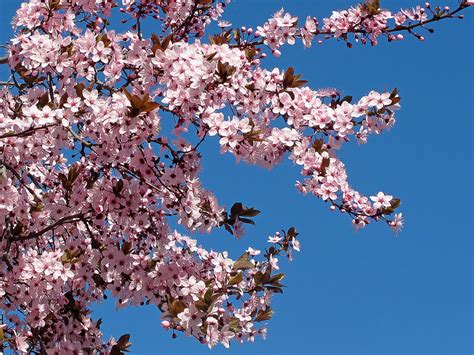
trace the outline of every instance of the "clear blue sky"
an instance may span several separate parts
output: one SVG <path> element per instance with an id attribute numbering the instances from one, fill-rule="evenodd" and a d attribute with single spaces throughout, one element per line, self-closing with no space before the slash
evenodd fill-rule
<path id="1" fill-rule="evenodd" d="M 115 311 L 111 304 L 98 307 L 96 315 L 104 318 L 103 329 L 107 336 L 132 333 L 132 354 L 309 354 L 374 352 L 472 354 L 472 164 L 473 74 L 472 35 L 474 12 L 470 8 L 464 21 L 453 20 L 435 24 L 435 35 L 427 35 L 424 44 L 412 38 L 397 44 L 382 43 L 379 47 L 357 46 L 351 50 L 334 41 L 305 50 L 301 45 L 285 47 L 281 58 L 266 60 L 266 67 L 293 67 L 314 87 L 336 87 L 344 93 L 359 97 L 372 89 L 381 90 L 399 87 L 402 98 L 402 106 L 395 128 L 381 136 L 373 136 L 366 146 L 349 145 L 342 151 L 353 185 L 368 194 L 382 190 L 400 196 L 407 226 L 397 238 L 385 225 L 373 225 L 355 234 L 348 217 L 330 211 L 322 201 L 300 195 L 293 186 L 299 171 L 288 162 L 270 172 L 236 163 L 230 155 L 219 155 L 217 142 L 210 140 L 203 148 L 205 155 L 202 179 L 206 187 L 215 191 L 221 202 L 229 206 L 237 200 L 263 211 L 243 241 L 236 241 L 223 231 L 209 236 L 199 237 L 201 243 L 217 250 L 228 249 L 235 258 L 248 246 L 264 247 L 268 235 L 281 228 L 296 226 L 301 234 L 302 250 L 291 264 L 282 263 L 282 270 L 287 273 L 285 294 L 275 296 L 275 315 L 269 324 L 268 340 L 249 344 L 233 344 L 229 351 L 220 346 L 211 351 L 194 340 L 180 335 L 175 341 L 160 326 L 159 312 L 151 307 Z M 329 15 L 332 8 L 344 8 L 355 3 L 351 1 L 257 0 L 235 0 L 223 17 L 236 25 L 257 26 L 281 7 L 300 17 Z M 0 15 L 0 43 L 5 43 L 11 35 L 10 20 L 19 0 L 2 1 Z M 384 0 L 381 5 L 392 9 L 404 4 L 416 4 L 411 1 Z M 450 5 L 455 6 L 456 1 L 445 0 Z"/>

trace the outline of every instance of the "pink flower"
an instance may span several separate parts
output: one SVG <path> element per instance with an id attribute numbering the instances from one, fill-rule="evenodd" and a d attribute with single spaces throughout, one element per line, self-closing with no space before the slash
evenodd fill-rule
<path id="1" fill-rule="evenodd" d="M 104 63 L 108 63 L 109 61 L 109 55 L 111 54 L 112 50 L 111 48 L 107 47 L 105 47 L 105 45 L 103 41 L 99 41 L 93 49 L 92 54 L 93 54 L 92 59 L 95 63 L 100 61 Z"/>
<path id="2" fill-rule="evenodd" d="M 390 223 L 389 221 L 389 225 L 395 233 L 396 233 L 400 232 L 404 225 L 404 221 L 402 213 L 399 213 L 395 214 L 393 219 Z"/>
<path id="3" fill-rule="evenodd" d="M 283 238 L 281 237 L 279 233 L 278 233 L 273 236 L 269 236 L 268 238 L 268 242 L 271 243 L 275 244 L 280 242 Z"/>
<path id="4" fill-rule="evenodd" d="M 390 207 L 391 205 L 390 201 L 393 199 L 393 196 L 389 195 L 385 195 L 383 192 L 379 192 L 376 196 L 370 196 L 370 198 L 373 202 L 374 201 L 373 207 L 376 209 L 378 209 L 384 207 Z"/>
<path id="5" fill-rule="evenodd" d="M 279 270 L 278 262 L 279 260 L 275 257 L 272 255 L 270 255 L 269 258 L 269 262 L 271 266 L 274 270 Z"/>

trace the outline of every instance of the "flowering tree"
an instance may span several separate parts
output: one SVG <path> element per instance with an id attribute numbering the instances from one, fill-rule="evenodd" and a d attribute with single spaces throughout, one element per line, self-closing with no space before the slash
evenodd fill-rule
<path id="1" fill-rule="evenodd" d="M 169 218 L 175 218 L 187 231 L 211 232 L 220 227 L 239 238 L 244 234 L 243 224 L 252 224 L 259 211 L 237 202 L 228 210 L 200 182 L 200 143 L 217 135 L 223 153 L 232 153 L 239 161 L 271 168 L 287 157 L 300 167 L 303 179 L 296 184 L 298 190 L 326 201 L 331 209 L 349 214 L 356 229 L 380 220 L 397 232 L 403 225 L 402 214 L 397 211 L 401 200 L 379 191 L 368 198 L 350 186 L 343 162 L 337 158 L 337 150 L 353 137 L 360 143 L 392 126 L 401 101 L 396 89 L 389 92 L 372 91 L 358 100 L 340 96 L 336 89 L 312 90 L 292 68 L 267 70 L 263 66 L 267 51 L 278 57 L 284 45 L 301 40 L 306 47 L 332 39 L 343 41 L 350 47 L 357 42 L 376 45 L 381 38 L 396 42 L 409 34 L 421 40 L 431 22 L 462 17 L 460 13 L 474 2 L 462 0 L 456 8 L 424 6 L 392 12 L 382 8 L 378 0 L 371 0 L 344 11 L 337 11 L 321 21 L 309 16 L 303 24 L 282 9 L 260 27 L 232 29 L 232 24 L 220 20 L 228 1 L 218 0 L 31 0 L 23 2 L 13 22 L 16 32 L 0 61 L 12 73 L 0 83 L 0 307 L 1 311 L 0 350 L 9 349 L 21 353 L 121 353 L 130 347 L 128 333 L 117 339 L 103 340 L 99 322 L 91 319 L 90 305 L 112 296 L 119 306 L 153 304 L 162 311 L 162 327 L 173 332 L 184 332 L 211 347 L 221 342 L 227 348 L 230 341 L 250 341 L 266 332 L 264 324 L 272 315 L 271 296 L 281 291 L 284 274 L 279 273 L 278 257 L 299 251 L 298 233 L 293 227 L 274 234 L 265 253 L 249 248 L 235 261 L 225 252 L 206 251 L 193 239 L 169 228 Z M 142 31 L 144 21 L 155 21 L 163 30 L 157 35 Z M 205 27 L 215 21 L 221 30 L 209 37 Z"/>

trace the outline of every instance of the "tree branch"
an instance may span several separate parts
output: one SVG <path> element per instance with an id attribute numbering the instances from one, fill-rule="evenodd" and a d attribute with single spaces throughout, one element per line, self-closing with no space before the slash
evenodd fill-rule
<path id="1" fill-rule="evenodd" d="M 85 216 L 84 214 L 80 213 L 81 214 L 77 214 L 69 216 L 64 217 L 60 219 L 54 223 L 37 232 L 32 232 L 25 236 L 21 236 L 14 238 L 13 239 L 14 242 L 30 240 L 28 239 L 34 239 L 51 230 L 59 226 L 67 223 L 81 221 Z"/>
<path id="2" fill-rule="evenodd" d="M 24 186 L 27 191 L 34 197 L 37 202 L 41 201 L 41 198 L 37 195 L 35 191 L 28 186 L 23 180 L 21 175 L 10 165 L 1 159 L 0 160 L 0 166 L 3 166 L 13 174 L 18 180 L 21 185 Z"/>
<path id="3" fill-rule="evenodd" d="M 8 64 L 8 58 L 10 57 L 6 56 L 1 56 L 0 59 L 0 64 Z"/>

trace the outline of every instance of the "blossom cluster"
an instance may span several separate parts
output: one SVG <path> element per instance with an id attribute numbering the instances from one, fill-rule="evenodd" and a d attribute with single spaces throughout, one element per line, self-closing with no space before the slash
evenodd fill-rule
<path id="1" fill-rule="evenodd" d="M 379 0 L 368 0 L 363 4 L 359 4 L 346 10 L 333 11 L 331 16 L 322 19 L 320 27 L 317 18 L 307 17 L 304 27 L 298 28 L 298 18 L 286 12 L 282 9 L 278 12 L 262 26 L 258 26 L 258 34 L 264 38 L 263 43 L 272 49 L 273 54 L 280 56 L 279 47 L 287 43 L 293 46 L 296 38 L 301 38 L 305 47 L 311 47 L 313 39 L 318 38 L 318 43 L 322 43 L 323 39 L 328 39 L 332 38 L 341 39 L 347 42 L 348 46 L 352 46 L 348 35 L 352 35 L 356 42 L 369 43 L 376 45 L 380 36 L 386 36 L 389 41 L 403 40 L 404 36 L 401 31 L 408 30 L 410 34 L 424 41 L 424 37 L 414 30 L 421 28 L 427 23 L 444 18 L 463 18 L 456 15 L 461 9 L 474 5 L 472 1 L 463 0 L 457 9 L 452 10 L 448 7 L 433 7 L 427 2 L 424 7 L 419 5 L 409 8 L 403 8 L 396 13 L 382 8 Z"/>

